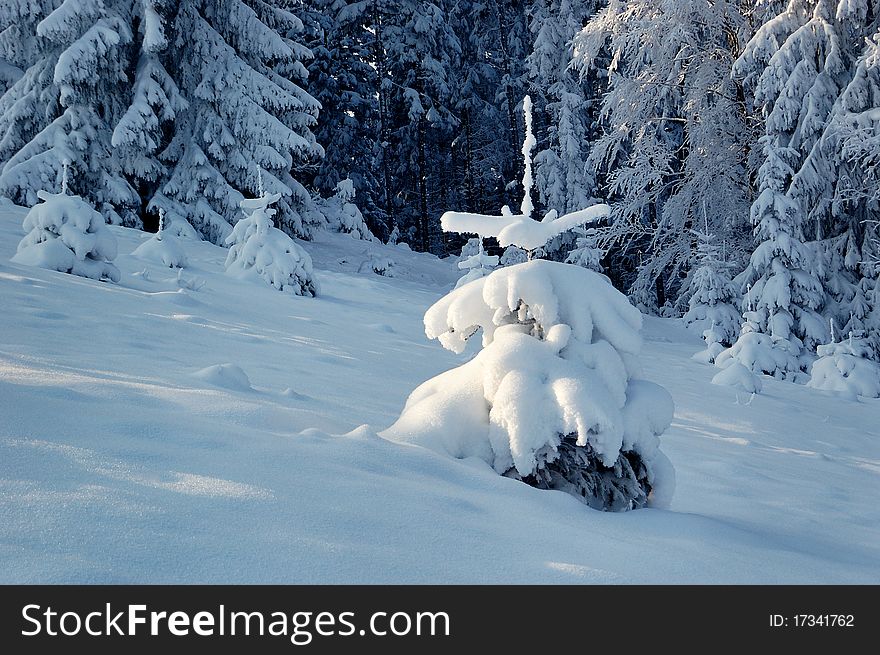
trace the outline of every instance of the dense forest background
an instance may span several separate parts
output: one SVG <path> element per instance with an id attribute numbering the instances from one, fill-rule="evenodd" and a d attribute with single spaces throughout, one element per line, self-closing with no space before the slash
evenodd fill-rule
<path id="1" fill-rule="evenodd" d="M 754 312 L 755 329 L 811 350 L 837 333 L 867 335 L 871 357 L 877 354 L 879 243 L 877 234 L 880 149 L 880 39 L 877 2 L 870 0 L 534 0 L 6 0 L 0 10 L 0 193 L 20 204 L 34 205 L 38 189 L 59 190 L 65 162 L 69 165 L 69 186 L 115 223 L 156 230 L 158 210 L 192 225 L 204 238 L 221 244 L 240 217 L 238 203 L 264 186 L 282 195 L 276 224 L 290 235 L 307 239 L 331 222 L 332 199 L 355 202 L 374 237 L 441 255 L 460 253 L 464 240 L 442 233 L 438 217 L 448 209 L 496 214 L 522 197 L 523 96 L 534 100 L 536 215 L 570 211 L 600 200 L 612 205 L 611 220 L 595 229 L 575 229 L 555 239 L 537 255 L 558 260 L 593 262 L 645 312 L 679 317 L 692 309 L 695 295 Z M 722 338 L 726 346 L 735 341 L 738 325 Z"/>

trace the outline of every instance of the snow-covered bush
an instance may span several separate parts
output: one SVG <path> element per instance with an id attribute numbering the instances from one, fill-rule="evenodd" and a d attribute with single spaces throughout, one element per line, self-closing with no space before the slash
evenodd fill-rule
<path id="1" fill-rule="evenodd" d="M 494 467 L 496 471 L 540 487 L 566 490 L 596 509 L 621 510 L 644 506 L 651 499 L 664 502 L 671 494 L 670 464 L 658 450 L 659 436 L 671 422 L 674 404 L 665 389 L 638 378 L 641 314 L 599 274 L 571 265 L 539 260 L 496 270 L 490 275 L 453 291 L 428 310 L 425 317 L 426 333 L 452 351 L 462 352 L 468 339 L 481 329 L 484 349 L 468 363 L 422 384 L 410 397 L 400 418 L 386 433 L 394 439 L 418 443 L 458 457 L 478 456 Z"/>
<path id="2" fill-rule="evenodd" d="M 384 255 L 370 251 L 365 252 L 367 258 L 362 262 L 358 269 L 358 273 L 371 272 L 386 277 L 394 277 L 394 271 L 395 261 Z"/>
<path id="3" fill-rule="evenodd" d="M 56 194 L 41 190 L 36 193 L 43 202 L 36 204 L 26 215 L 22 225 L 27 234 L 19 244 L 12 262 L 40 267 L 98 280 L 120 281 L 120 272 L 112 262 L 117 254 L 117 241 L 106 226 L 104 217 L 79 196 L 68 195 L 64 192 Z"/>
<path id="4" fill-rule="evenodd" d="M 186 254 L 177 237 L 171 232 L 165 230 L 165 217 L 164 212 L 160 210 L 160 219 L 157 233 L 140 245 L 132 252 L 134 256 L 172 268 L 182 268 L 188 265 Z"/>
<path id="5" fill-rule="evenodd" d="M 777 338 L 759 331 L 760 315 L 755 311 L 746 311 L 744 315 L 744 321 L 739 338 L 730 348 L 724 350 L 715 357 L 715 366 L 724 369 L 737 362 L 751 372 L 769 375 L 780 379 L 800 368 L 798 351 L 788 340 Z"/>
<path id="6" fill-rule="evenodd" d="M 819 345 L 817 351 L 819 358 L 813 363 L 810 379 L 807 386 L 812 388 L 836 392 L 852 397 L 861 396 L 872 398 L 880 397 L 880 365 L 868 358 L 871 348 L 865 340 L 852 338 L 840 342 Z"/>
<path id="7" fill-rule="evenodd" d="M 263 194 L 260 198 L 242 200 L 240 206 L 247 216 L 237 223 L 225 241 L 230 247 L 225 265 L 228 273 L 242 277 L 257 275 L 277 289 L 302 296 L 316 296 L 317 284 L 313 277 L 312 261 L 309 255 L 286 234 L 272 225 L 272 220 L 275 210 L 269 206 L 281 198 L 281 194 Z"/>
<path id="8" fill-rule="evenodd" d="M 509 266 L 522 263 L 528 261 L 528 255 L 525 250 L 516 246 L 508 246 L 504 251 L 500 258 L 499 263 L 500 266 Z"/>
<path id="9" fill-rule="evenodd" d="M 701 255 L 701 263 L 691 279 L 691 296 L 688 303 L 689 308 L 684 317 L 685 324 L 700 329 L 707 348 L 693 357 L 711 364 L 724 348 L 731 346 L 736 339 L 741 323 L 741 316 L 733 305 L 739 297 L 728 274 L 729 265 L 720 258 L 713 234 L 708 233 L 708 225 L 706 233 L 695 233 L 699 240 L 698 249 Z"/>
<path id="10" fill-rule="evenodd" d="M 469 240 L 462 249 L 462 253 L 457 266 L 461 270 L 466 271 L 464 275 L 457 281 L 456 288 L 464 285 L 471 281 L 485 276 L 491 273 L 493 269 L 497 267 L 499 263 L 499 257 L 487 255 L 483 247 L 482 237 L 477 237 Z"/>
<path id="11" fill-rule="evenodd" d="M 356 193 L 354 185 L 351 179 L 346 178 L 338 183 L 335 188 L 335 195 L 322 202 L 321 208 L 326 218 L 329 228 L 341 233 L 349 234 L 353 237 L 367 241 L 377 241 L 367 226 L 359 208 L 353 203 Z"/>
<path id="12" fill-rule="evenodd" d="M 731 359 L 727 366 L 714 375 L 711 381 L 715 385 L 728 386 L 740 389 L 748 393 L 761 393 L 763 386 L 760 378 L 738 361 Z"/>
<path id="13" fill-rule="evenodd" d="M 570 251 L 565 260 L 568 263 L 577 265 L 601 273 L 602 269 L 601 261 L 604 255 L 603 249 L 598 248 L 596 230 L 593 228 L 586 229 L 582 228 L 577 228 L 573 231 L 577 234 L 576 247 Z"/>
<path id="14" fill-rule="evenodd" d="M 578 266 L 540 259 L 498 269 L 452 291 L 429 309 L 425 316 L 426 334 L 454 352 L 463 352 L 468 339 L 481 330 L 483 350 L 467 363 L 422 384 L 411 395 L 398 421 L 384 433 L 387 438 L 423 445 L 456 457 L 480 457 L 500 473 L 540 488 L 565 490 L 593 508 L 616 511 L 669 503 L 675 479 L 671 464 L 659 450 L 659 435 L 669 426 L 673 413 L 672 399 L 663 388 L 641 379 L 639 365 L 641 314 L 602 275 Z M 540 223 L 531 219 L 530 118 L 526 101 L 525 195 L 521 216 L 489 216 L 447 212 L 441 220 L 447 230 L 497 237 L 502 246 L 515 244 L 533 251 L 561 231 L 608 213 L 608 206 L 597 206 L 558 218 L 553 211 Z"/>

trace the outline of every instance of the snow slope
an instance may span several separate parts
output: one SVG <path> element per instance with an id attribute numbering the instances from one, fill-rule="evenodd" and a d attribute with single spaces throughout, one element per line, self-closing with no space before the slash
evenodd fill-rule
<path id="1" fill-rule="evenodd" d="M 223 275 L 224 250 L 206 243 L 185 242 L 190 264 L 181 277 L 199 291 L 181 289 L 175 271 L 127 255 L 150 235 L 114 226 L 123 281 L 115 285 L 9 263 L 22 234 L 20 209 L 0 209 L 0 582 L 603 583 L 880 583 L 880 400 L 853 401 L 765 377 L 763 394 L 755 397 L 709 383 L 716 370 L 689 359 L 701 342 L 674 320 L 646 320 L 645 376 L 668 387 L 677 404 L 673 426 L 661 440 L 678 473 L 672 509 L 609 514 L 592 511 L 564 493 L 539 491 L 496 475 L 480 460 L 455 461 L 418 447 L 385 441 L 374 434 L 393 422 L 414 386 L 473 355 L 452 355 L 424 337 L 422 314 L 459 276 L 452 262 L 332 234 L 305 246 L 314 259 L 322 294 L 318 299 L 284 296 L 271 288 Z M 357 272 L 369 248 L 396 261 L 394 279 Z"/>

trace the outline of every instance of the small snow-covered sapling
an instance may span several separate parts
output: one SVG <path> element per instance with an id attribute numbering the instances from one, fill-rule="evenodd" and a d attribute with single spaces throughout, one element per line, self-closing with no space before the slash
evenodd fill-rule
<path id="1" fill-rule="evenodd" d="M 671 398 L 663 388 L 641 379 L 639 364 L 641 313 L 601 275 L 580 266 L 537 259 L 494 270 L 455 289 L 425 313 L 426 334 L 454 352 L 463 352 L 470 337 L 482 331 L 482 350 L 470 361 L 421 385 L 411 395 L 398 421 L 383 434 L 388 438 L 421 444 L 456 457 L 480 457 L 501 474 L 540 488 L 564 490 L 595 509 L 618 511 L 669 503 L 675 478 L 668 459 L 659 451 L 659 436 L 669 425 L 674 410 Z M 558 218 L 550 211 L 541 222 L 531 219 L 530 100 L 525 99 L 526 123 L 524 197 L 519 216 L 503 208 L 499 217 L 447 211 L 440 223 L 448 231 L 496 237 L 502 246 L 517 246 L 532 252 L 560 232 L 609 215 L 607 205 L 593 206 Z"/>

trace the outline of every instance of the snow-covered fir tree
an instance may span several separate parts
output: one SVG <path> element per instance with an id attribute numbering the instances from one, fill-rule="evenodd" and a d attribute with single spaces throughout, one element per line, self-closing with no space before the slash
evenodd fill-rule
<path id="1" fill-rule="evenodd" d="M 825 289 L 822 315 L 843 325 L 848 319 L 847 305 L 852 301 L 861 274 L 859 249 L 863 243 L 864 207 L 852 192 L 853 181 L 861 177 L 860 165 L 847 162 L 839 153 L 840 137 L 852 104 L 862 94 L 846 90 L 860 78 L 854 63 L 863 46 L 864 40 L 877 26 L 876 8 L 873 1 L 831 2 L 824 1 L 790 1 L 780 13 L 758 30 L 736 71 L 754 85 L 757 100 L 767 115 L 765 131 L 769 135 L 786 133 L 787 163 L 793 171 L 786 193 L 801 208 L 804 218 L 804 236 L 813 242 L 813 269 Z"/>
<path id="2" fill-rule="evenodd" d="M 349 178 L 352 182 L 358 196 L 357 204 L 371 230 L 384 239 L 389 232 L 388 218 L 382 208 L 380 172 L 373 165 L 380 137 L 377 127 L 376 68 L 373 64 L 374 34 L 370 30 L 372 3 L 359 0 L 306 0 L 303 4 L 305 11 L 302 17 L 306 25 L 306 43 L 314 55 L 308 63 L 308 88 L 319 102 L 321 107 L 314 133 L 325 154 L 316 167 L 310 182 L 325 197 L 335 194 L 337 184 Z"/>
<path id="3" fill-rule="evenodd" d="M 789 355 L 779 347 L 774 347 L 774 340 L 768 335 L 760 332 L 760 314 L 754 311 L 751 298 L 751 288 L 748 286 L 746 296 L 747 309 L 743 313 L 743 319 L 740 329 L 740 334 L 734 345 L 713 357 L 715 366 L 722 370 L 713 377 L 712 383 L 741 388 L 750 393 L 759 393 L 763 387 L 759 376 L 765 374 L 780 378 L 786 375 Z"/>
<path id="4" fill-rule="evenodd" d="M 469 239 L 463 248 L 457 265 L 460 270 L 465 271 L 465 274 L 460 278 L 456 284 L 456 288 L 464 285 L 472 281 L 489 275 L 499 264 L 499 257 L 488 255 L 485 251 L 483 245 L 483 239 L 479 237 Z"/>
<path id="5" fill-rule="evenodd" d="M 586 164 L 588 144 L 593 116 L 588 105 L 596 100 L 588 96 L 588 86 L 571 67 L 572 40 L 583 26 L 584 20 L 594 12 L 594 2 L 580 2 L 569 0 L 540 0 L 531 5 L 530 28 L 534 38 L 532 50 L 527 61 L 531 89 L 537 96 L 540 111 L 546 112 L 546 140 L 541 140 L 535 159 L 537 188 L 541 202 L 548 208 L 556 209 L 561 215 L 591 203 L 595 181 L 592 170 Z"/>
<path id="6" fill-rule="evenodd" d="M 454 61 L 461 48 L 458 37 L 451 28 L 451 15 L 448 1 L 427 2 L 412 0 L 380 1 L 384 7 L 381 39 L 384 50 L 384 77 L 378 81 L 385 109 L 383 120 L 393 119 L 395 127 L 383 154 L 399 184 L 395 194 L 401 203 L 394 211 L 411 244 L 424 251 L 439 251 L 441 238 L 435 222 L 434 200 L 448 184 L 442 173 L 443 149 L 447 147 L 450 131 L 455 121 L 451 109 L 451 79 L 454 74 Z"/>
<path id="7" fill-rule="evenodd" d="M 219 244 L 225 240 L 237 219 L 243 194 L 256 194 L 258 170 L 263 177 L 267 193 L 280 194 L 277 223 L 287 233 L 308 237 L 318 216 L 309 192 L 291 175 L 294 168 L 322 154 L 311 130 L 316 121 L 318 102 L 299 85 L 308 75 L 302 61 L 310 57 L 310 51 L 294 39 L 304 25 L 283 1 L 248 3 L 238 0 L 180 0 L 172 19 L 174 37 L 167 54 L 177 64 L 174 79 L 189 106 L 173 123 L 173 137 L 160 156 L 172 168 L 169 176 L 150 203 L 165 210 L 172 217 L 184 217 L 207 239 Z"/>
<path id="8" fill-rule="evenodd" d="M 120 109 L 120 95 L 126 85 L 126 48 L 131 42 L 131 4 L 117 0 L 64 0 L 35 25 L 35 33 L 26 35 L 33 44 L 31 65 L 0 101 L 3 167 L 0 173 L 0 193 L 28 207 L 36 202 L 39 189 L 60 189 L 62 162 L 70 162 L 69 184 L 72 191 L 86 197 L 112 222 L 137 223 L 132 217 L 140 203 L 136 190 L 124 178 L 121 160 L 111 146 L 112 129 Z M 24 14 L 31 8 L 16 0 L 12 3 Z M 48 8 L 46 3 L 35 3 L 36 15 Z"/>
<path id="9" fill-rule="evenodd" d="M 708 219 L 704 232 L 696 232 L 699 243 L 698 250 L 702 258 L 699 266 L 691 278 L 689 308 L 684 317 L 685 324 L 694 327 L 701 333 L 706 344 L 706 349 L 695 357 L 708 363 L 712 363 L 720 352 L 733 344 L 739 332 L 742 317 L 736 307 L 739 297 L 729 275 L 730 264 L 724 260 L 715 236 L 708 231 Z"/>
<path id="10" fill-rule="evenodd" d="M 9 0 L 0 4 L 0 97 L 21 78 L 36 58 L 35 50 L 36 46 L 36 25 L 53 10 L 56 4 L 55 0 L 44 0 L 40 2 L 33 0 Z M 10 111 L 12 107 L 5 107 L 4 111 Z"/>
<path id="11" fill-rule="evenodd" d="M 538 487 L 564 490 L 595 509 L 619 511 L 668 502 L 672 492 L 672 468 L 659 449 L 659 436 L 671 422 L 673 406 L 666 390 L 638 378 L 641 315 L 605 278 L 581 267 L 541 259 L 501 268 L 454 290 L 428 310 L 425 316 L 426 333 L 454 352 L 463 352 L 468 339 L 481 330 L 483 350 L 468 363 L 424 383 L 409 398 L 400 419 L 384 434 L 389 437 L 422 444 L 457 457 L 480 456 L 499 473 Z M 601 204 L 557 218 L 553 210 L 540 222 L 532 220 L 530 155 L 534 139 L 529 129 L 531 101 L 523 102 L 526 115 L 524 192 L 520 215 L 494 216 L 449 212 L 440 219 L 444 229 L 496 237 L 501 245 L 512 243 L 532 252 L 560 231 L 607 216 L 609 208 Z"/>
<path id="12" fill-rule="evenodd" d="M 504 249 L 504 251 L 499 260 L 499 266 L 510 266 L 528 261 L 528 255 L 525 250 L 514 245 L 511 245 Z"/>
<path id="13" fill-rule="evenodd" d="M 569 253 L 565 259 L 566 263 L 574 264 L 600 273 L 603 271 L 601 262 L 605 253 L 598 245 L 598 234 L 596 228 L 585 228 L 579 227 L 572 230 L 576 236 L 576 245 Z"/>
<path id="14" fill-rule="evenodd" d="M 282 198 L 282 194 L 264 192 L 262 187 L 258 198 L 241 200 L 240 207 L 246 216 L 238 221 L 225 241 L 230 248 L 225 265 L 229 274 L 244 278 L 258 277 L 279 290 L 299 296 L 316 296 L 318 289 L 314 277 L 311 257 L 285 233 L 272 225 L 276 210 L 271 206 Z"/>
<path id="15" fill-rule="evenodd" d="M 168 46 L 167 26 L 169 10 L 174 3 L 163 0 L 141 0 L 135 4 L 138 30 L 135 36 L 137 54 L 133 78 L 127 98 L 128 106 L 114 127 L 111 143 L 129 182 L 138 192 L 141 204 L 138 214 L 132 216 L 132 223 L 138 227 L 148 212 L 148 204 L 167 172 L 166 164 L 158 157 L 165 143 L 164 133 L 170 123 L 189 106 L 165 66 L 163 55 Z"/>
<path id="16" fill-rule="evenodd" d="M 877 272 L 871 262 L 876 256 L 876 223 L 880 218 L 880 177 L 877 172 L 880 164 L 880 149 L 877 145 L 880 123 L 877 111 L 880 106 L 880 31 L 866 39 L 850 80 L 837 98 L 821 138 L 813 147 L 792 185 L 798 192 L 823 238 L 819 250 L 822 276 L 829 296 L 825 316 L 845 326 L 853 315 L 860 321 L 867 317 L 864 306 L 875 284 Z M 865 28 L 878 22 L 877 7 L 871 9 L 872 21 L 867 21 L 867 3 L 853 17 L 862 20 Z M 880 324 L 857 326 L 880 333 Z M 853 28 L 850 20 L 850 28 L 846 31 L 852 38 L 862 32 Z"/>
<path id="17" fill-rule="evenodd" d="M 39 40 L 37 36 L 37 25 L 52 12 L 57 4 L 54 0 L 35 2 L 31 0 L 12 0 L 0 4 L 0 59 L 3 71 L 2 94 L 0 98 L 0 172 L 4 163 L 51 122 L 57 109 L 57 95 L 53 86 L 53 63 L 51 58 L 41 56 Z"/>
<path id="18" fill-rule="evenodd" d="M 771 172 L 780 161 L 772 154 L 773 146 L 767 145 L 768 161 L 762 169 L 766 186 L 752 207 L 752 219 L 756 226 L 758 245 L 751 257 L 747 276 L 755 282 L 751 292 L 754 304 L 752 319 L 756 327 L 754 332 L 743 333 L 731 349 L 732 353 L 751 370 L 801 380 L 811 361 L 810 350 L 826 332 L 823 320 L 816 310 L 822 306 L 824 296 L 821 283 L 810 269 L 810 249 L 804 245 L 800 224 L 801 212 L 799 207 L 778 188 L 778 178 Z M 775 350 L 772 367 L 768 369 L 763 363 L 771 359 L 757 360 L 738 342 L 744 338 L 754 342 L 754 333 L 768 338 L 761 340 L 762 345 L 768 345 Z M 765 144 L 770 144 L 770 140 L 765 137 Z"/>
<path id="19" fill-rule="evenodd" d="M 807 245 L 807 239 L 822 237 L 816 229 L 811 236 L 806 210 L 793 180 L 807 155 L 820 138 L 835 98 L 843 86 L 847 73 L 847 66 L 839 35 L 833 23 L 833 7 L 826 1 L 790 0 L 785 10 L 762 26 L 748 44 L 733 68 L 734 75 L 754 90 L 755 103 L 765 116 L 764 135 L 761 139 L 763 162 L 758 171 L 758 195 L 750 210 L 758 244 L 751 257 L 746 279 L 753 284 L 758 330 L 771 336 L 779 351 L 786 353 L 786 370 L 791 377 L 802 378 L 816 346 L 828 339 L 827 323 L 819 314 L 826 303 L 826 292 L 819 276 L 821 268 L 816 246 Z"/>
<path id="20" fill-rule="evenodd" d="M 67 177 L 69 166 L 65 161 L 62 166 L 62 183 L 60 193 L 53 193 L 43 190 L 36 192 L 40 202 L 33 206 L 26 215 L 22 226 L 26 234 L 19 244 L 12 262 L 39 267 L 98 280 L 120 281 L 120 272 L 112 262 L 117 254 L 117 241 L 106 226 L 104 217 L 81 197 L 68 194 Z"/>
<path id="21" fill-rule="evenodd" d="M 321 203 L 320 209 L 325 216 L 329 228 L 338 232 L 349 234 L 356 238 L 368 241 L 376 240 L 370 231 L 359 208 L 355 203 L 356 189 L 353 181 L 348 178 L 339 181 L 334 190 L 334 195 Z"/>
<path id="22" fill-rule="evenodd" d="M 509 202 L 506 184 L 513 176 L 512 157 L 508 104 L 501 96 L 507 87 L 509 65 L 514 64 L 508 47 L 513 36 L 510 29 L 504 34 L 500 25 L 507 25 L 512 4 L 491 1 L 483 3 L 457 3 L 453 5 L 451 19 L 454 32 L 459 35 L 460 50 L 453 64 L 457 72 L 452 77 L 453 110 L 458 120 L 451 143 L 450 155 L 454 175 L 446 195 L 445 204 L 454 203 L 468 210 L 476 211 L 485 206 L 497 207 Z"/>

